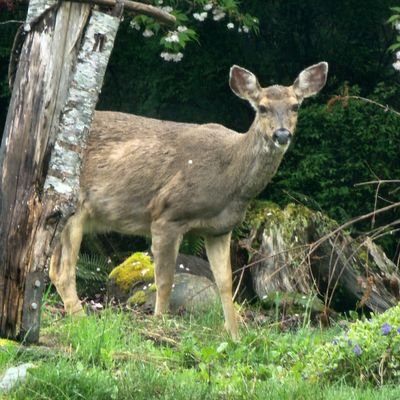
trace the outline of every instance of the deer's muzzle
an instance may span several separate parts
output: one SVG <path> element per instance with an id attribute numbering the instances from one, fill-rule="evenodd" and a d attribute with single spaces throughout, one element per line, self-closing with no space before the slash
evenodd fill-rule
<path id="1" fill-rule="evenodd" d="M 289 143 L 292 136 L 292 133 L 288 130 L 284 128 L 279 128 L 281 129 L 278 129 L 273 133 L 272 138 L 274 142 L 280 145 L 286 145 Z"/>

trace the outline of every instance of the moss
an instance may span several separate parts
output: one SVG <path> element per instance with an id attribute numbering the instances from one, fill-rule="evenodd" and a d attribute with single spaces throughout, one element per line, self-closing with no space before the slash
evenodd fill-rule
<path id="1" fill-rule="evenodd" d="M 252 203 L 247 211 L 245 225 L 252 229 L 258 229 L 261 225 L 270 220 L 276 221 L 281 219 L 282 211 L 279 206 L 275 203 L 267 201 L 257 200 Z"/>
<path id="2" fill-rule="evenodd" d="M 135 292 L 128 300 L 127 303 L 130 306 L 141 305 L 145 303 L 147 299 L 147 297 L 146 293 L 142 290 Z"/>
<path id="3" fill-rule="evenodd" d="M 148 283 L 154 280 L 154 266 L 150 257 L 147 253 L 136 252 L 118 266 L 112 270 L 108 277 L 123 291 L 128 293 L 132 285 L 138 282 Z"/>
<path id="4" fill-rule="evenodd" d="M 0 347 L 14 347 L 20 345 L 16 342 L 12 340 L 0 338 Z"/>
<path id="5" fill-rule="evenodd" d="M 156 292 L 156 284 L 154 283 L 150 285 L 148 289 L 150 292 Z"/>

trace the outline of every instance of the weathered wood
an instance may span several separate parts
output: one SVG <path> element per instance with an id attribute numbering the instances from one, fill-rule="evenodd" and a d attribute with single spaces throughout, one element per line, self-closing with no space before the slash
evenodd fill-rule
<path id="1" fill-rule="evenodd" d="M 47 266 L 54 244 L 67 218 L 73 211 L 79 183 L 80 156 L 89 127 L 119 23 L 119 19 L 99 12 L 94 12 L 88 27 L 85 27 L 91 6 L 84 4 L 63 3 L 59 9 L 47 12 L 42 20 L 35 21 L 23 47 L 6 125 L 2 149 L 2 161 L 0 258 L 0 336 L 18 337 L 29 342 L 38 341 L 40 314 L 37 290 L 32 290 L 30 279 Z M 42 279 L 35 279 L 33 284 L 43 287 Z M 58 125 L 61 107 L 65 105 L 61 119 Z M 49 162 L 53 145 L 54 150 Z M 33 12 L 27 14 L 30 19 Z"/>
<path id="2" fill-rule="evenodd" d="M 79 39 L 86 23 L 90 6 L 81 4 L 66 3 L 45 13 L 46 8 L 57 3 L 48 1 L 42 2 L 34 1 L 28 13 L 27 23 L 28 33 L 21 52 L 18 70 L 7 117 L 0 155 L 1 164 L 0 223 L 0 336 L 17 337 L 21 328 L 23 301 L 26 278 L 31 268 L 27 263 L 31 250 L 31 236 L 35 234 L 35 221 L 37 221 L 43 185 L 46 176 L 49 157 L 54 137 L 56 121 L 66 97 L 70 76 L 79 46 Z"/>
<path id="3" fill-rule="evenodd" d="M 86 29 L 82 47 L 78 55 L 78 61 L 71 81 L 66 104 L 63 109 L 45 183 L 40 214 L 37 224 L 36 234 L 32 239 L 32 253 L 28 263 L 32 266 L 46 266 L 48 262 L 58 238 L 67 220 L 75 211 L 79 188 L 80 169 L 82 160 L 82 155 L 85 148 L 92 117 L 102 85 L 106 68 L 112 50 L 120 19 L 94 10 Z M 36 341 L 39 331 L 33 331 L 32 324 L 26 325 L 22 324 L 21 333 L 25 335 L 29 332 L 29 337 Z M 28 297 L 31 292 L 26 292 L 24 302 L 28 312 L 31 301 Z"/>
<path id="4" fill-rule="evenodd" d="M 326 307 L 341 311 L 363 307 L 376 312 L 381 312 L 396 304 L 400 298 L 400 277 L 394 264 L 387 258 L 382 250 L 369 238 L 355 240 L 346 232 L 338 229 L 338 224 L 321 213 L 312 211 L 301 205 L 288 205 L 284 210 L 271 203 L 259 203 L 250 210 L 247 220 L 250 227 L 250 234 L 246 244 L 251 254 L 251 270 L 254 290 L 260 299 L 268 299 L 279 293 L 296 293 L 304 295 L 317 294 L 324 302 Z M 318 247 L 312 245 L 325 237 Z M 336 232 L 330 236 L 329 232 Z"/>

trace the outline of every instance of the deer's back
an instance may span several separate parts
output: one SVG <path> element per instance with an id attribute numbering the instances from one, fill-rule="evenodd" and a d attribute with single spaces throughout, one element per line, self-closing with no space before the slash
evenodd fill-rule
<path id="1" fill-rule="evenodd" d="M 151 221 L 158 218 L 179 221 L 191 227 L 201 227 L 211 223 L 222 213 L 226 213 L 227 204 L 233 196 L 236 169 L 233 168 L 232 159 L 237 156 L 237 145 L 241 135 L 217 124 L 199 125 L 156 120 L 127 114 L 111 112 L 96 112 L 92 125 L 88 147 L 85 155 L 81 179 L 81 202 L 88 212 L 91 225 L 96 229 L 108 229 L 128 233 L 148 234 Z M 229 219 L 241 219 L 233 214 Z M 234 209 L 241 208 L 235 203 Z"/>

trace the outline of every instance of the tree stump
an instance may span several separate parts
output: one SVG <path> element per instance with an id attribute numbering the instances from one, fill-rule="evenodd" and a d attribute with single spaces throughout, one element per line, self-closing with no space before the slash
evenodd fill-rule
<path id="1" fill-rule="evenodd" d="M 251 257 L 249 262 L 254 289 L 258 297 L 264 300 L 277 293 L 316 294 L 324 301 L 325 307 L 343 311 L 364 307 L 374 312 L 381 312 L 397 304 L 400 298 L 400 278 L 396 266 L 387 258 L 382 249 L 368 237 L 361 239 L 353 239 L 346 231 L 339 231 L 336 235 L 329 237 L 314 249 L 312 244 L 325 235 L 338 227 L 338 223 L 319 212 L 313 211 L 301 205 L 290 204 L 283 209 L 272 203 L 266 202 L 257 202 L 250 208 L 245 224 L 250 231 L 245 243 Z"/>

